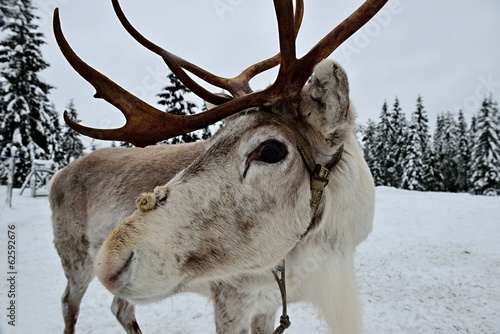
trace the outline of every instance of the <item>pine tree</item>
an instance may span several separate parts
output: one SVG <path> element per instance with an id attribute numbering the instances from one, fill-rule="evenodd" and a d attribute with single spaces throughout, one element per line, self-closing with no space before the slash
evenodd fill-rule
<path id="1" fill-rule="evenodd" d="M 173 73 L 169 73 L 168 78 L 169 84 L 163 88 L 162 92 L 157 96 L 161 99 L 157 102 L 164 106 L 167 112 L 177 115 L 192 115 L 196 113 L 197 105 L 185 99 L 184 96 L 191 91 L 182 84 L 178 78 Z M 202 130 L 204 134 L 201 134 L 197 131 L 189 133 L 167 140 L 166 143 L 172 144 L 192 142 L 202 139 L 202 136 L 207 137 L 210 132 L 208 128 Z"/>
<path id="2" fill-rule="evenodd" d="M 53 110 L 49 113 L 50 119 L 50 123 L 54 131 L 50 133 L 47 133 L 47 139 L 49 150 L 49 159 L 53 161 L 56 169 L 61 168 L 64 164 L 64 158 L 65 154 L 64 149 L 61 144 L 64 140 L 62 128 L 59 119 L 59 115 L 56 111 L 55 105 L 51 104 L 51 109 Z"/>
<path id="3" fill-rule="evenodd" d="M 456 122 L 452 113 L 447 112 L 438 115 L 436 128 L 434 136 L 434 149 L 436 156 L 439 172 L 443 178 L 443 191 L 452 192 L 457 192 L 459 188 L 457 183 L 458 175 L 458 144 L 458 127 Z"/>
<path id="4" fill-rule="evenodd" d="M 423 104 L 422 97 L 418 95 L 416 109 L 412 114 L 408 130 L 405 152 L 405 157 L 402 164 L 403 166 L 403 174 L 401 187 L 405 189 L 423 191 L 427 190 L 426 180 L 429 173 L 433 173 L 428 169 L 432 168 L 428 165 L 430 152 L 428 125 L 428 119 Z"/>
<path id="5" fill-rule="evenodd" d="M 427 113 L 423 104 L 423 99 L 420 95 L 417 97 L 416 108 L 412 118 L 414 118 L 417 126 L 418 139 L 422 150 L 423 168 L 424 175 L 423 182 L 424 189 L 427 191 L 435 190 L 434 187 L 441 187 L 442 183 L 442 178 L 436 168 L 436 161 L 430 139 L 430 134 Z"/>
<path id="6" fill-rule="evenodd" d="M 429 130 L 427 113 L 423 105 L 423 100 L 420 94 L 417 98 L 417 102 L 416 109 L 412 117 L 414 118 L 420 143 L 424 152 L 426 152 L 430 147 L 430 135 Z"/>
<path id="7" fill-rule="evenodd" d="M 12 147 L 16 147 L 18 152 L 22 159 L 16 167 L 15 187 L 20 186 L 30 170 L 32 159 L 50 159 L 54 148 L 51 148 L 50 135 L 59 131 L 53 122 L 57 114 L 47 98 L 52 87 L 40 79 L 39 73 L 50 65 L 43 60 L 40 48 L 44 43 L 43 34 L 37 31 L 36 17 L 34 13 L 35 9 L 30 0 L 17 0 L 9 14 L 11 18 L 3 30 L 6 35 L 5 39 L 0 42 L 0 77 L 2 78 L 0 108 L 0 149 L 3 155 L 9 155 Z"/>
<path id="8" fill-rule="evenodd" d="M 214 124 L 205 128 L 202 129 L 201 140 L 208 140 L 224 126 L 224 122 L 223 121 L 219 121 Z M 208 107 L 206 101 L 203 101 L 202 109 L 202 113 L 208 110 Z"/>
<path id="9" fill-rule="evenodd" d="M 472 155 L 473 157 L 471 182 L 474 193 L 484 195 L 500 195 L 500 145 L 499 132 L 500 126 L 499 122 L 500 117 L 497 103 L 493 101 L 491 95 L 484 100 L 477 116 L 475 125 L 476 131 Z"/>
<path id="10" fill-rule="evenodd" d="M 442 191 L 445 189 L 443 175 L 440 173 L 439 166 L 440 165 L 437 156 L 432 148 L 427 151 L 426 156 L 426 162 L 425 162 L 427 169 L 424 181 L 427 191 Z"/>
<path id="11" fill-rule="evenodd" d="M 85 148 L 80 138 L 80 135 L 68 126 L 66 125 L 62 133 L 61 145 L 61 149 L 63 153 L 63 156 L 60 163 L 60 167 L 65 166 L 74 160 L 82 156 L 83 156 Z M 66 110 L 70 118 L 76 122 L 81 122 L 78 118 L 78 114 L 73 100 L 70 100 L 66 108 Z"/>
<path id="12" fill-rule="evenodd" d="M 388 186 L 400 187 L 403 173 L 403 166 L 405 155 L 404 150 L 406 145 L 407 123 L 403 112 L 400 106 L 399 100 L 396 96 L 393 108 L 389 113 L 389 129 L 391 130 L 387 139 L 389 147 L 387 158 L 388 164 Z"/>
<path id="13" fill-rule="evenodd" d="M 376 155 L 376 148 L 379 141 L 377 130 L 377 124 L 373 120 L 369 119 L 366 126 L 364 128 L 362 140 L 363 154 L 369 168 L 372 174 L 374 181 L 375 185 L 380 185 L 383 183 L 382 178 L 379 162 Z"/>
<path id="14" fill-rule="evenodd" d="M 457 138 L 458 142 L 457 171 L 457 191 L 462 192 L 467 192 L 469 189 L 469 184 L 471 165 L 471 139 L 468 127 L 462 110 L 460 110 L 458 117 L 458 125 Z"/>
<path id="15" fill-rule="evenodd" d="M 98 145 L 96 144 L 95 139 L 92 139 L 91 142 L 90 147 L 90 151 L 93 152 L 97 150 L 98 149 Z"/>
<path id="16" fill-rule="evenodd" d="M 14 0 L 0 0 L 0 28 L 3 28 L 9 22 L 11 17 L 12 17 L 12 13 L 14 4 Z"/>
<path id="17" fill-rule="evenodd" d="M 389 152 L 391 148 L 388 141 L 386 139 L 391 135 L 392 131 L 391 125 L 389 119 L 388 106 L 386 101 L 384 101 L 377 126 L 376 132 L 378 138 L 383 138 L 383 140 L 379 140 L 375 141 L 375 148 L 374 159 L 377 161 L 373 164 L 378 168 L 372 172 L 374 172 L 374 178 L 376 186 L 381 185 L 385 186 L 390 185 L 389 182 L 390 175 L 389 172 L 389 163 L 388 159 Z"/>

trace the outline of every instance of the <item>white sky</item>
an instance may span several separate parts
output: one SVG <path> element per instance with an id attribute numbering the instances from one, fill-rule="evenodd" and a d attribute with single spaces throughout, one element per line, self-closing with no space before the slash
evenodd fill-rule
<path id="1" fill-rule="evenodd" d="M 422 95 L 433 127 L 436 114 L 442 111 L 463 109 L 468 118 L 476 112 L 483 97 L 491 92 L 495 100 L 500 101 L 500 0 L 390 0 L 384 9 L 362 30 L 352 37 L 330 57 L 338 61 L 347 70 L 351 87 L 351 99 L 357 110 L 359 122 L 365 123 L 368 118 L 377 119 L 385 98 L 391 106 L 397 94 L 408 117 L 413 110 L 418 93 Z M 86 125 L 101 127 L 116 127 L 124 122 L 118 110 L 103 101 L 93 99 L 94 89 L 70 67 L 60 53 L 54 40 L 51 28 L 52 8 L 59 6 L 63 30 L 70 44 L 81 58 L 125 88 L 144 98 L 148 103 L 155 104 L 158 99 L 156 95 L 165 84 L 165 67 L 162 60 L 139 45 L 123 30 L 112 9 L 111 1 L 95 0 L 34 0 L 39 9 L 40 26 L 48 44 L 43 48 L 45 58 L 52 66 L 42 74 L 45 80 L 56 88 L 51 95 L 60 112 L 73 97 L 80 117 Z M 219 75 L 234 76 L 249 65 L 272 55 L 278 51 L 277 30 L 272 1 L 230 0 L 213 0 L 195 1 L 121 0 L 122 7 L 134 26 L 148 38 L 172 52 Z M 298 54 L 302 55 L 330 30 L 364 2 L 360 0 L 306 0 L 304 21 L 298 40 Z M 255 90 L 264 88 L 274 80 L 273 72 L 255 79 L 252 83 Z M 228 10 L 223 12 L 216 9 L 216 4 L 225 5 Z"/>

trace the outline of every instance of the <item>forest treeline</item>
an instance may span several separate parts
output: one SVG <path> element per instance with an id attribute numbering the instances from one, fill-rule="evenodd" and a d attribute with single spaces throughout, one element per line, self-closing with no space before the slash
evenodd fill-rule
<path id="1" fill-rule="evenodd" d="M 369 120 L 360 130 L 364 156 L 373 175 L 375 184 L 412 190 L 427 191 L 462 192 L 485 195 L 500 195 L 500 116 L 497 102 L 490 96 L 485 97 L 479 110 L 471 117 L 469 125 L 461 111 L 456 115 L 450 112 L 440 113 L 437 117 L 433 133 L 430 132 L 428 114 L 425 109 L 422 96 L 418 96 L 415 108 L 407 119 L 397 97 L 390 109 L 385 101 L 377 121 Z"/>

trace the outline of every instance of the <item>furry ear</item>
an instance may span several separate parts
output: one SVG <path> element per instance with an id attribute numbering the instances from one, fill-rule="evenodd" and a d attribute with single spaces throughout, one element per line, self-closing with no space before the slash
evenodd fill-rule
<path id="1" fill-rule="evenodd" d="M 314 129 L 319 132 L 330 147 L 341 144 L 350 133 L 352 133 L 354 126 L 354 112 L 350 105 L 349 96 L 349 87 L 347 75 L 340 65 L 330 59 L 325 59 L 317 65 L 311 78 L 302 91 L 301 110 L 301 114 Z"/>

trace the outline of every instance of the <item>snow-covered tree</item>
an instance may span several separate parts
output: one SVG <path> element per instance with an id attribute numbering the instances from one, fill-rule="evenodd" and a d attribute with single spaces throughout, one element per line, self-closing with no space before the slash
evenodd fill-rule
<path id="1" fill-rule="evenodd" d="M 440 165 L 437 156 L 432 148 L 427 151 L 426 156 L 426 160 L 425 164 L 427 169 L 426 170 L 425 178 L 424 182 L 426 186 L 426 191 L 442 191 L 445 189 L 443 175 L 440 173 L 439 166 Z"/>
<path id="2" fill-rule="evenodd" d="M 476 131 L 474 141 L 474 145 L 472 153 L 472 167 L 471 186 L 475 194 L 490 195 L 500 195 L 500 140 L 499 136 L 500 128 L 500 118 L 498 104 L 492 100 L 491 95 L 484 100 L 477 116 L 475 125 Z"/>
<path id="3" fill-rule="evenodd" d="M 133 145 L 127 142 L 120 142 L 119 147 L 124 147 L 129 148 L 134 147 Z"/>
<path id="4" fill-rule="evenodd" d="M 163 88 L 163 89 L 157 96 L 161 99 L 157 102 L 164 106 L 166 111 L 169 113 L 177 115 L 191 115 L 196 113 L 198 107 L 192 102 L 185 99 L 186 94 L 190 93 L 190 90 L 182 84 L 182 83 L 173 73 L 169 73 L 168 76 L 169 84 Z M 207 137 L 210 132 L 208 128 L 202 130 L 201 134 L 199 130 L 194 132 L 188 133 L 165 141 L 170 144 L 193 142 L 202 139 L 202 136 Z"/>
<path id="5" fill-rule="evenodd" d="M 403 162 L 405 158 L 405 154 L 404 152 L 406 145 L 407 124 L 405 116 L 400 106 L 399 100 L 396 96 L 393 106 L 388 115 L 389 119 L 389 127 L 390 131 L 389 135 L 386 139 L 388 143 L 389 148 L 387 156 L 387 160 L 388 172 L 386 181 L 388 186 L 400 187 L 401 185 L 403 170 Z"/>
<path id="6" fill-rule="evenodd" d="M 92 139 L 91 142 L 90 147 L 90 151 L 93 152 L 97 150 L 98 149 L 98 145 L 95 141 L 95 139 Z"/>
<path id="7" fill-rule="evenodd" d="M 376 155 L 376 151 L 377 145 L 379 141 L 377 130 L 377 124 L 373 120 L 369 119 L 366 126 L 365 125 L 363 133 L 362 142 L 363 154 L 369 168 L 372 173 L 375 185 L 383 184 L 379 161 L 378 160 Z"/>
<path id="8" fill-rule="evenodd" d="M 83 156 L 85 147 L 82 142 L 78 133 L 66 125 L 62 132 L 62 137 L 60 145 L 63 153 L 63 157 L 60 163 L 60 168 L 68 164 L 79 157 Z M 76 122 L 81 122 L 78 118 L 78 114 L 73 100 L 70 100 L 66 107 L 66 111 L 71 119 Z"/>
<path id="9" fill-rule="evenodd" d="M 411 118 L 415 120 L 414 121 L 422 149 L 425 153 L 430 147 L 430 137 L 428 121 L 427 113 L 424 107 L 423 102 L 423 98 L 419 95 L 417 99 L 416 109 Z"/>
<path id="10" fill-rule="evenodd" d="M 458 126 L 453 114 L 449 112 L 438 115 L 435 133 L 434 134 L 434 149 L 437 160 L 439 173 L 443 176 L 443 191 L 452 192 L 457 192 L 459 188 L 457 183 L 458 175 L 458 158 L 459 154 L 458 149 L 459 142 L 458 135 Z"/>
<path id="11" fill-rule="evenodd" d="M 467 124 L 462 110 L 460 110 L 458 117 L 458 129 L 457 133 L 458 145 L 457 152 L 458 150 L 457 163 L 457 191 L 462 192 L 467 192 L 469 189 L 469 181 L 471 173 L 471 138 L 468 126 Z"/>
<path id="12" fill-rule="evenodd" d="M 18 154 L 23 159 L 16 166 L 15 186 L 20 186 L 31 168 L 31 159 L 50 159 L 54 149 L 51 145 L 50 134 L 54 134 L 60 131 L 54 123 L 56 112 L 48 99 L 48 95 L 52 87 L 40 79 L 39 73 L 50 65 L 43 59 L 40 48 L 45 43 L 43 34 L 37 31 L 38 27 L 36 23 L 35 9 L 30 0 L 17 0 L 15 5 L 11 7 L 8 24 L 2 28 L 5 37 L 0 43 L 0 75 L 1 79 L 0 120 L 0 149 L 2 155 L 9 155 L 12 147 L 16 147 Z"/>
<path id="13" fill-rule="evenodd" d="M 61 144 L 64 141 L 62 127 L 60 121 L 60 115 L 56 111 L 55 105 L 51 104 L 52 111 L 49 115 L 51 119 L 50 118 L 50 123 L 54 131 L 50 133 L 47 133 L 47 139 L 49 150 L 49 159 L 53 160 L 56 168 L 64 167 L 64 158 L 65 154 L 64 149 Z"/>
<path id="14" fill-rule="evenodd" d="M 7 24 L 8 24 L 12 15 L 12 11 L 14 6 L 14 0 L 0 0 L 0 28 L 2 28 Z"/>
<path id="15" fill-rule="evenodd" d="M 391 135 L 393 131 L 389 119 L 388 106 L 386 101 L 384 101 L 377 126 L 376 131 L 376 138 L 384 138 L 384 140 L 379 140 L 377 139 L 374 143 L 375 146 L 374 151 L 374 158 L 376 161 L 375 165 L 377 168 L 374 172 L 375 185 L 390 185 L 388 180 L 389 178 L 389 164 L 388 157 L 390 149 L 391 149 L 390 144 L 386 139 Z"/>
<path id="16" fill-rule="evenodd" d="M 412 114 L 408 129 L 406 145 L 404 152 L 404 158 L 402 162 L 403 172 L 401 187 L 405 189 L 423 191 L 427 190 L 426 179 L 426 175 L 431 172 L 428 163 L 430 152 L 428 125 L 428 119 L 423 104 L 422 97 L 418 95 L 416 109 Z"/>

